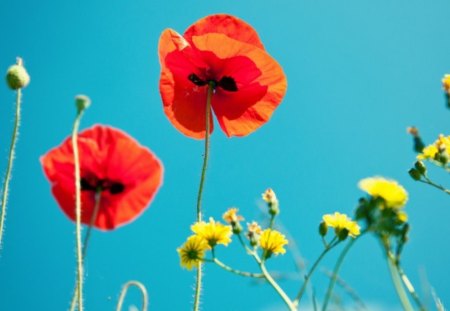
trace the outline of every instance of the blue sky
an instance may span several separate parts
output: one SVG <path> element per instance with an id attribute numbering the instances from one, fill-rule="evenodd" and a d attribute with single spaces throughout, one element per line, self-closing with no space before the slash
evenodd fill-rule
<path id="1" fill-rule="evenodd" d="M 205 215 L 219 218 L 228 207 L 238 206 L 248 221 L 260 219 L 261 193 L 268 187 L 275 188 L 281 203 L 281 220 L 298 244 L 302 255 L 311 263 L 322 250 L 316 228 L 323 214 L 338 211 L 351 214 L 362 192 L 357 188 L 358 180 L 378 174 L 396 179 L 411 193 L 407 209 L 411 224 L 411 239 L 404 251 L 403 266 L 422 295 L 423 284 L 430 283 L 446 305 L 450 303 L 447 278 L 450 274 L 448 242 L 450 234 L 448 198 L 443 193 L 412 181 L 407 173 L 415 158 L 406 126 L 418 125 L 425 140 L 431 142 L 441 133 L 446 133 L 450 112 L 445 107 L 440 80 L 450 69 L 448 30 L 449 1 L 438 0 L 428 3 L 421 1 L 301 1 L 159 1 L 4 1 L 0 2 L 0 70 L 6 71 L 18 55 L 23 57 L 32 82 L 24 91 L 23 118 L 9 201 L 4 245 L 0 260 L 0 310 L 64 310 L 68 305 L 74 284 L 74 225 L 63 214 L 53 199 L 38 158 L 69 135 L 74 117 L 74 96 L 83 92 L 92 98 L 92 104 L 82 122 L 83 129 L 97 123 L 112 125 L 127 132 L 156 153 L 165 165 L 164 185 L 147 211 L 133 223 L 112 232 L 94 232 L 86 263 L 86 310 L 113 310 L 122 284 L 131 278 L 142 281 L 150 292 L 151 310 L 190 310 L 192 301 L 194 273 L 181 269 L 175 249 L 183 243 L 195 218 L 195 204 L 204 144 L 181 135 L 164 116 L 158 88 L 159 72 L 157 45 L 160 33 L 169 27 L 181 32 L 198 19 L 212 13 L 229 13 L 244 19 L 257 30 L 267 50 L 284 68 L 288 81 L 287 96 L 267 124 L 248 137 L 227 139 L 217 126 L 212 138 L 211 158 L 204 198 Z M 342 276 L 366 302 L 393 308 L 399 307 L 379 245 L 371 236 L 356 243 L 342 269 Z M 282 303 L 271 288 L 229 274 L 213 266 L 207 266 L 202 310 L 272 310 Z M 13 117 L 14 93 L 0 85 L 0 172 L 5 170 Z M 239 248 L 232 245 L 219 251 L 219 256 L 235 267 L 256 271 L 256 267 Z M 270 261 L 269 269 L 294 271 L 290 253 Z M 322 272 L 313 277 L 313 284 L 319 298 L 323 296 L 327 282 Z M 281 284 L 292 297 L 299 288 L 298 281 L 285 281 Z M 338 253 L 337 249 L 320 266 L 330 270 Z M 435 169 L 430 174 L 445 185 L 448 177 Z M 132 294 L 126 304 L 139 304 L 138 296 Z"/>

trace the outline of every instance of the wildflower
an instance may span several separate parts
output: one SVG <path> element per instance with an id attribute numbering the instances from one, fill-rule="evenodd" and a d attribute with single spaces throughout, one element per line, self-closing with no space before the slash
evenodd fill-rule
<path id="1" fill-rule="evenodd" d="M 229 208 L 223 215 L 223 219 L 228 223 L 231 225 L 233 233 L 236 234 L 240 234 L 242 230 L 242 227 L 239 222 L 245 219 L 242 216 L 237 214 L 238 210 L 237 208 Z"/>
<path id="2" fill-rule="evenodd" d="M 208 16 L 191 25 L 182 35 L 171 29 L 167 29 L 162 33 L 159 43 L 159 57 L 161 65 L 160 88 L 165 114 L 173 125 L 181 132 L 187 136 L 198 139 L 204 138 L 206 130 L 206 105 L 208 89 L 212 86 L 213 92 L 211 105 L 220 126 L 227 136 L 244 136 L 250 134 L 269 120 L 273 112 L 280 103 L 286 91 L 287 83 L 282 68 L 265 50 L 255 30 L 245 22 L 231 15 L 219 14 Z M 209 131 L 213 131 L 212 115 L 210 121 L 211 127 Z"/>
<path id="3" fill-rule="evenodd" d="M 162 183 L 163 169 L 161 162 L 150 150 L 144 147 L 122 131 L 106 126 L 97 125 L 79 134 L 78 143 L 80 156 L 81 194 L 82 217 L 81 222 L 89 225 L 95 213 L 94 208 L 98 194 L 100 203 L 96 217 L 93 221 L 93 227 L 104 230 L 111 230 L 131 221 L 143 212 L 152 200 Z M 53 194 L 62 210 L 70 219 L 75 220 L 75 185 L 73 152 L 71 139 L 67 138 L 60 146 L 53 149 L 41 158 L 44 172 L 51 184 Z"/>
<path id="4" fill-rule="evenodd" d="M 445 136 L 441 134 L 435 142 L 431 145 L 427 146 L 423 149 L 422 153 L 417 156 L 417 160 L 434 160 L 445 163 L 448 162 L 450 155 L 450 136 Z"/>
<path id="5" fill-rule="evenodd" d="M 262 232 L 259 241 L 261 247 L 266 253 L 267 259 L 272 254 L 284 254 L 286 251 L 283 246 L 288 244 L 288 241 L 285 236 L 276 230 L 267 229 Z"/>
<path id="6" fill-rule="evenodd" d="M 444 91 L 448 94 L 450 94 L 450 75 L 448 74 L 444 75 L 444 76 L 442 80 L 442 84 Z"/>
<path id="7" fill-rule="evenodd" d="M 406 203 L 408 199 L 408 195 L 405 189 L 395 181 L 386 179 L 382 177 L 373 177 L 371 178 L 365 178 L 359 182 L 359 188 L 366 192 L 374 198 L 380 198 L 384 200 L 386 207 L 393 208 L 399 208 L 403 207 Z"/>
<path id="8" fill-rule="evenodd" d="M 210 249 L 210 247 L 205 239 L 197 235 L 194 235 L 189 237 L 185 243 L 179 248 L 176 250 L 179 254 L 181 262 L 181 266 L 189 270 L 190 270 L 194 267 L 198 267 L 199 262 L 204 258 L 206 250 Z"/>
<path id="9" fill-rule="evenodd" d="M 357 237 L 360 233 L 360 228 L 358 224 L 350 219 L 347 215 L 339 213 L 338 211 L 333 214 L 327 214 L 323 216 L 323 222 L 329 227 L 334 228 L 337 236 L 339 236 L 343 230 L 347 231 L 351 237 Z"/>
<path id="10" fill-rule="evenodd" d="M 213 218 L 210 218 L 209 224 L 203 221 L 198 222 L 191 226 L 191 230 L 197 235 L 205 239 L 211 247 L 213 247 L 218 244 L 222 244 L 226 246 L 231 242 L 231 236 L 232 232 L 230 226 L 224 225 L 218 222 L 215 222 Z"/>
<path id="11" fill-rule="evenodd" d="M 400 223 L 406 223 L 408 221 L 408 217 L 407 213 L 403 211 L 399 211 L 397 214 L 397 218 Z"/>
<path id="12" fill-rule="evenodd" d="M 260 236 L 262 234 L 262 230 L 258 223 L 254 221 L 251 223 L 247 223 L 247 227 L 248 231 L 247 232 L 247 236 L 249 240 L 251 245 L 254 246 L 258 245 Z"/>
<path id="13" fill-rule="evenodd" d="M 267 202 L 269 208 L 269 212 L 271 215 L 275 215 L 279 214 L 279 203 L 275 193 L 271 188 L 268 188 L 262 195 L 263 200 L 266 202 Z"/>

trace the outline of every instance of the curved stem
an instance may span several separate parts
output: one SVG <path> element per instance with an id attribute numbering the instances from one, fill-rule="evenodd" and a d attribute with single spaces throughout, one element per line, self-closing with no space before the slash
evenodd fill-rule
<path id="1" fill-rule="evenodd" d="M 266 268 L 264 262 L 260 262 L 259 265 L 262 272 L 265 278 L 269 283 L 275 290 L 283 300 L 290 311 L 296 311 L 297 309 L 295 305 L 281 288 L 272 277 Z"/>
<path id="2" fill-rule="evenodd" d="M 350 249 L 359 237 L 360 238 L 363 234 L 362 232 L 359 236 L 350 240 L 342 251 L 335 265 L 331 279 L 325 296 L 324 301 L 322 308 L 322 311 L 326 311 L 333 289 L 333 288 L 336 282 L 339 271 L 340 268 L 344 260 L 346 255 Z"/>
<path id="3" fill-rule="evenodd" d="M 8 197 L 10 178 L 11 180 L 11 173 L 13 165 L 13 161 L 15 156 L 15 147 L 18 135 L 18 131 L 20 123 L 21 116 L 20 111 L 21 113 L 21 89 L 17 89 L 16 98 L 16 109 L 15 120 L 11 142 L 10 147 L 8 161 L 7 169 L 2 193 L 2 197 L 0 223 L 0 248 L 1 250 L 3 240 L 4 226 L 5 219 L 6 213 L 6 206 Z"/>
<path id="4" fill-rule="evenodd" d="M 83 243 L 82 256 L 83 260 L 85 259 L 87 252 L 89 242 L 92 230 L 92 228 L 97 217 L 100 206 L 101 195 L 101 191 L 97 191 L 95 195 L 95 204 L 93 213 L 91 217 L 90 222 L 85 235 Z M 74 311 L 77 304 L 78 290 L 78 283 L 75 288 L 73 297 L 71 302 L 70 311 Z"/>
<path id="5" fill-rule="evenodd" d="M 428 177 L 424 176 L 424 180 L 421 179 L 419 180 L 418 181 L 429 185 L 438 189 L 444 192 L 445 193 L 450 195 L 450 190 L 447 189 L 441 185 L 435 183 L 430 179 Z"/>
<path id="6" fill-rule="evenodd" d="M 83 257 L 82 252 L 81 229 L 81 197 L 80 166 L 78 146 L 77 137 L 78 139 L 78 132 L 80 121 L 84 110 L 78 110 L 76 118 L 73 125 L 72 138 L 72 142 L 74 158 L 75 188 L 75 201 L 76 223 L 76 240 L 77 274 L 77 290 L 78 310 L 83 311 Z"/>
<path id="7" fill-rule="evenodd" d="M 208 85 L 206 105 L 205 122 L 205 135 L 204 154 L 204 158 L 201 175 L 198 194 L 197 199 L 197 222 L 202 221 L 202 215 L 201 204 L 204 185 L 207 167 L 209 157 L 210 139 L 210 127 L 211 101 L 214 89 L 214 83 L 210 82 Z M 202 264 L 203 263 L 199 262 L 197 272 L 193 310 L 198 311 L 199 309 L 200 300 L 202 284 Z"/>
<path id="8" fill-rule="evenodd" d="M 386 256 L 387 261 L 391 277 L 398 296 L 405 311 L 412 311 L 414 310 L 408 298 L 404 289 L 398 272 L 396 268 L 395 260 L 392 255 L 389 251 L 387 251 Z"/>
<path id="9" fill-rule="evenodd" d="M 129 287 L 133 286 L 137 287 L 140 291 L 142 295 L 142 311 L 147 311 L 148 307 L 148 295 L 147 291 L 145 287 L 141 282 L 137 281 L 127 281 L 129 282 L 125 283 L 121 291 L 116 309 L 116 311 L 120 311 L 122 310 L 122 306 L 127 293 Z"/>
<path id="10" fill-rule="evenodd" d="M 331 243 L 326 246 L 326 247 L 318 257 L 309 271 L 305 276 L 304 282 L 301 288 L 295 298 L 293 302 L 296 306 L 299 303 L 307 287 L 309 281 L 312 275 L 320 262 L 329 251 L 341 242 L 339 241 L 334 242 L 336 243 L 332 243 L 336 240 L 336 236 Z"/>
<path id="11" fill-rule="evenodd" d="M 254 273 L 243 271 L 237 270 L 228 266 L 216 258 L 214 258 L 210 261 L 216 264 L 223 269 L 234 274 L 246 277 L 257 278 L 265 278 L 264 274 Z M 204 260 L 207 261 L 209 260 Z"/>

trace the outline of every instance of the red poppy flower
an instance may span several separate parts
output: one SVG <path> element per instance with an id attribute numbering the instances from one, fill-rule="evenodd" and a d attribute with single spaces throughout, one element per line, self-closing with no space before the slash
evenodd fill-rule
<path id="1" fill-rule="evenodd" d="M 220 126 L 227 136 L 244 136 L 250 134 L 270 119 L 273 112 L 280 103 L 285 93 L 287 85 L 286 78 L 281 67 L 265 50 L 255 30 L 245 22 L 231 15 L 219 14 L 205 17 L 188 28 L 182 36 L 172 29 L 167 29 L 162 33 L 159 43 L 159 56 L 161 65 L 160 90 L 164 106 L 164 111 L 172 124 L 185 135 L 200 139 L 205 137 L 206 125 L 206 102 L 208 85 L 213 82 L 214 88 L 211 105 Z M 210 123 L 213 131 L 211 116 Z"/>
<path id="2" fill-rule="evenodd" d="M 80 160 L 82 223 L 89 225 L 94 212 L 96 191 L 100 191 L 100 204 L 97 216 L 93 223 L 94 227 L 104 230 L 111 230 L 133 220 L 145 210 L 157 192 L 162 182 L 163 168 L 158 158 L 148 149 L 143 147 L 131 137 L 119 130 L 105 126 L 97 125 L 80 133 L 78 141 Z M 67 138 L 59 147 L 53 149 L 41 158 L 45 174 L 52 185 L 52 192 L 64 213 L 71 219 L 75 221 L 75 184 L 73 151 L 71 139 Z"/>

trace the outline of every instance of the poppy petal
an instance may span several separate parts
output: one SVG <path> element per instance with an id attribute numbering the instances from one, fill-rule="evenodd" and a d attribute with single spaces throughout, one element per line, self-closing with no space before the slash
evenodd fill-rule
<path id="1" fill-rule="evenodd" d="M 235 79 L 238 87 L 238 92 L 230 92 L 219 90 L 213 97 L 212 105 L 220 126 L 227 136 L 243 136 L 248 135 L 270 119 L 273 112 L 280 103 L 286 91 L 287 85 L 286 78 L 280 65 L 266 52 L 249 44 L 245 44 L 221 34 L 209 34 L 201 36 L 193 37 L 193 44 L 199 51 L 210 51 L 220 59 L 225 60 L 221 67 L 221 75 L 230 75 Z"/>
<path id="2" fill-rule="evenodd" d="M 204 17 L 192 25 L 185 31 L 184 36 L 188 41 L 192 41 L 192 37 L 212 33 L 220 33 L 241 42 L 253 45 L 264 50 L 264 47 L 256 31 L 248 24 L 242 20 L 233 16 L 225 14 L 217 14 Z"/>
<path id="3" fill-rule="evenodd" d="M 194 85 L 188 78 L 190 74 L 198 72 L 198 68 L 207 66 L 199 57 L 196 57 L 196 52 L 189 46 L 182 44 L 182 37 L 171 30 L 167 30 L 163 32 L 160 40 L 159 49 L 160 59 L 162 68 L 160 80 L 160 91 L 164 106 L 164 112 L 172 124 L 180 131 L 184 134 L 190 137 L 199 139 L 204 138 L 206 129 L 206 108 L 207 88 Z M 213 128 L 213 121 L 211 115 L 210 120 L 210 131 L 212 134 Z"/>

